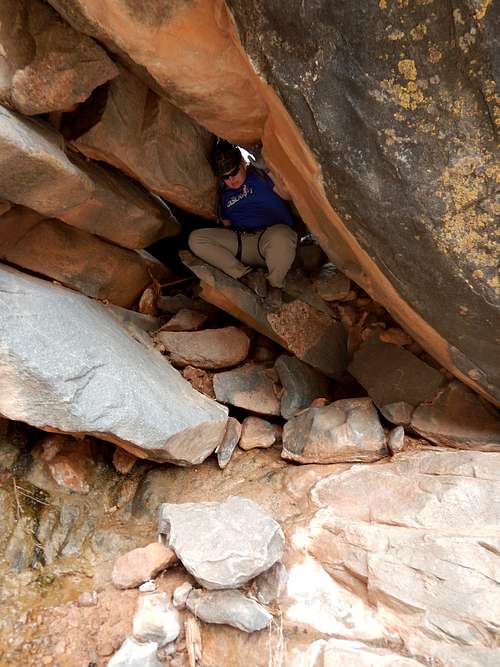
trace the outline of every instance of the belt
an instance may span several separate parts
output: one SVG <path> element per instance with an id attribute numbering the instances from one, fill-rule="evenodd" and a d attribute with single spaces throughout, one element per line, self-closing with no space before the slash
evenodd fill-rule
<path id="1" fill-rule="evenodd" d="M 237 248 L 236 259 L 241 262 L 242 256 L 242 243 L 241 239 L 242 235 L 253 235 L 258 234 L 259 236 L 258 242 L 257 249 L 262 259 L 265 260 L 260 249 L 260 242 L 262 233 L 267 229 L 267 227 L 259 230 L 251 231 L 236 230 L 237 238 Z"/>

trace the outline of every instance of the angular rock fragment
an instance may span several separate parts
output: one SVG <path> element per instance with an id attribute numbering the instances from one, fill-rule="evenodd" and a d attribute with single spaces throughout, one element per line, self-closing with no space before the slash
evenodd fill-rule
<path id="1" fill-rule="evenodd" d="M 472 449 L 484 451 L 500 451 L 500 420 L 492 406 L 485 406 L 474 392 L 458 381 L 454 381 L 441 390 L 435 398 L 418 406 L 412 415 L 411 426 L 415 431 L 427 439 L 439 445 L 467 449 Z"/>
<path id="2" fill-rule="evenodd" d="M 321 269 L 313 281 L 314 288 L 321 298 L 328 302 L 337 300 L 341 301 L 350 293 L 350 279 L 346 276 L 338 271 L 333 264 L 326 264 Z"/>
<path id="3" fill-rule="evenodd" d="M 393 455 L 403 450 L 405 444 L 404 435 L 405 437 L 404 427 L 400 425 L 393 429 L 390 433 L 388 437 L 387 445 L 390 452 Z"/>
<path id="4" fill-rule="evenodd" d="M 115 562 L 112 573 L 112 579 L 113 583 L 116 587 L 121 589 L 134 588 L 146 581 L 152 578 L 176 562 L 177 558 L 174 552 L 159 542 L 154 542 L 142 548 L 134 549 L 122 556 Z"/>
<path id="5" fill-rule="evenodd" d="M 127 638 L 118 651 L 112 657 L 108 662 L 107 667 L 162 667 L 162 662 L 158 661 L 157 654 L 158 644 L 155 642 L 141 643 L 132 638 Z"/>
<path id="6" fill-rule="evenodd" d="M 155 642 L 161 647 L 170 642 L 175 641 L 180 633 L 180 618 L 178 612 L 169 605 L 169 599 L 167 593 L 159 592 L 138 597 L 137 608 L 133 621 L 133 638 L 142 643 Z"/>
<path id="7" fill-rule="evenodd" d="M 247 498 L 233 496 L 224 502 L 212 502 L 173 504 L 165 503 L 159 506 L 159 533 L 166 535 L 169 546 L 174 550 L 184 566 L 202 586 L 210 590 L 237 588 L 271 567 L 281 557 L 284 546 L 284 536 L 279 524 L 275 521 L 255 503 Z"/>
<path id="8" fill-rule="evenodd" d="M 282 355 L 274 363 L 284 390 L 281 399 L 281 415 L 286 419 L 290 419 L 303 409 L 308 407 L 314 399 L 321 397 L 328 398 L 331 394 L 331 382 L 321 373 L 293 357 Z"/>
<path id="9" fill-rule="evenodd" d="M 240 592 L 232 590 L 216 591 L 205 591 L 198 589 L 193 589 L 187 599 L 187 608 L 200 619 L 207 623 L 226 624 L 249 633 L 261 630 L 270 625 L 273 617 L 265 608 L 255 601 L 247 597 Z"/>
<path id="10" fill-rule="evenodd" d="M 212 453 L 224 436 L 228 410 L 194 390 L 157 352 L 137 343 L 102 305 L 84 296 L 6 267 L 0 267 L 0 414 L 12 419 L 27 422 L 39 428 L 77 434 L 88 433 L 119 444 L 136 456 L 187 465 L 199 463 Z M 22 327 L 17 324 L 22 313 Z"/>
<path id="11" fill-rule="evenodd" d="M 347 364 L 346 333 L 342 325 L 331 316 L 298 299 L 284 305 L 279 313 L 270 314 L 265 311 L 261 302 L 253 292 L 238 281 L 228 276 L 221 271 L 203 262 L 187 251 L 179 253 L 185 265 L 193 271 L 201 281 L 201 295 L 205 300 L 230 314 L 291 352 L 300 359 L 330 377 L 336 377 L 342 374 Z"/>
<path id="12" fill-rule="evenodd" d="M 251 339 L 240 329 L 232 326 L 219 329 L 210 329 L 194 332 L 183 332 L 161 331 L 157 334 L 157 338 L 165 347 L 171 362 L 180 366 L 192 365 L 199 368 L 210 369 L 226 368 L 236 365 L 244 360 L 248 354 Z"/>
<path id="13" fill-rule="evenodd" d="M 211 134 L 165 98 L 159 96 L 131 72 L 120 66 L 120 75 L 108 84 L 105 106 L 102 114 L 94 125 L 73 142 L 79 151 L 90 158 L 111 164 L 133 177 L 148 189 L 186 210 L 210 218 L 214 216 L 216 181 L 208 161 L 208 157 L 213 140 Z M 124 115 L 122 109 L 128 109 Z"/>
<path id="14" fill-rule="evenodd" d="M 119 306 L 128 307 L 135 303 L 144 289 L 151 281 L 151 274 L 160 279 L 170 275 L 163 265 L 150 256 L 116 246 L 55 219 L 42 219 L 35 212 L 15 206 L 0 219 L 2 234 L 0 238 L 0 259 L 54 279 L 93 298 L 107 300 Z"/>
<path id="15" fill-rule="evenodd" d="M 277 562 L 268 570 L 259 575 L 253 582 L 253 586 L 255 586 L 256 596 L 261 603 L 266 604 L 270 604 L 277 600 L 285 590 L 288 577 L 287 570 L 281 562 Z"/>
<path id="16" fill-rule="evenodd" d="M 240 441 L 242 426 L 239 421 L 232 417 L 229 417 L 228 419 L 226 432 L 222 441 L 216 451 L 218 464 L 221 469 L 225 468 L 229 462 L 236 447 Z"/>
<path id="17" fill-rule="evenodd" d="M 409 424 L 414 408 L 421 403 L 432 398 L 445 381 L 442 374 L 403 348 L 377 340 L 377 336 L 372 336 L 356 352 L 348 370 L 366 390 L 377 406 L 388 420 L 396 424 Z"/>
<path id="18" fill-rule="evenodd" d="M 387 455 L 384 431 L 380 423 L 376 410 L 370 398 L 358 398 L 356 399 L 342 399 L 324 407 L 311 408 L 286 423 L 284 428 L 282 457 L 303 463 L 372 462 Z"/>
<path id="19" fill-rule="evenodd" d="M 162 331 L 172 331 L 176 332 L 185 331 L 195 331 L 201 329 L 201 328 L 207 319 L 207 315 L 198 311 L 182 308 L 167 323 L 162 326 Z"/>
<path id="20" fill-rule="evenodd" d="M 89 493 L 94 476 L 94 462 L 90 454 L 90 448 L 88 440 L 78 441 L 70 436 L 54 435 L 49 435 L 42 440 L 33 451 L 33 458 L 45 461 L 55 483 L 63 489 L 81 494 Z"/>
<path id="21" fill-rule="evenodd" d="M 193 588 L 192 584 L 186 581 L 181 585 L 177 587 L 174 591 L 172 600 L 175 608 L 181 610 L 186 608 L 186 602 L 189 595 Z"/>
<path id="22" fill-rule="evenodd" d="M 272 370 L 256 364 L 249 363 L 239 368 L 214 375 L 214 389 L 217 401 L 228 404 L 261 414 L 276 416 L 280 414 L 280 403 L 277 397 L 277 377 Z"/>
<path id="23" fill-rule="evenodd" d="M 118 74 L 118 69 L 99 45 L 84 35 L 76 31 L 65 22 L 45 3 L 38 0 L 4 0 L 0 8 L 0 44 L 3 61 L 0 88 L 0 101 L 27 115 L 35 115 L 55 111 L 70 111 L 77 104 L 85 100 L 94 89 Z"/>
<path id="24" fill-rule="evenodd" d="M 241 437 L 238 445 L 245 450 L 249 450 L 255 448 L 265 448 L 270 447 L 276 442 L 276 433 L 274 425 L 267 421 L 257 417 L 247 417 L 242 421 Z"/>
<path id="25" fill-rule="evenodd" d="M 137 461 L 137 457 L 136 457 L 120 447 L 116 447 L 113 456 L 113 465 L 118 472 L 125 475 L 129 473 L 132 469 Z"/>
<path id="26" fill-rule="evenodd" d="M 215 398 L 215 394 L 213 388 L 213 383 L 212 374 L 202 369 L 191 366 L 187 366 L 182 370 L 182 374 L 185 379 L 189 381 L 193 388 L 211 398 Z"/>

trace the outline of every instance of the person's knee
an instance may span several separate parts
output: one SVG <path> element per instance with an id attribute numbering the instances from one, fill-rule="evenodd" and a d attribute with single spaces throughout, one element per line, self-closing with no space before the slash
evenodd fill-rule
<path id="1" fill-rule="evenodd" d="M 197 254 L 197 250 L 207 242 L 207 229 L 198 229 L 192 231 L 188 239 L 188 245 L 191 251 L 195 254 Z"/>

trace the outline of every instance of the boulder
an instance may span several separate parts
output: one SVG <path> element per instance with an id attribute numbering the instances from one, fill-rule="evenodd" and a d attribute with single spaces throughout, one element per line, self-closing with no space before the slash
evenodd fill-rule
<path id="1" fill-rule="evenodd" d="M 254 0 L 228 0 L 239 36 L 257 74 L 258 87 L 270 110 L 263 139 L 263 154 L 270 168 L 281 175 L 302 217 L 327 254 L 344 273 L 387 308 L 396 321 L 444 367 L 495 403 L 500 403 L 500 358 L 496 333 L 500 328 L 497 225 L 495 202 L 497 130 L 494 118 L 498 13 L 492 3 L 461 2 L 452 9 L 445 3 L 372 2 L 334 3 L 324 0 L 305 6 L 300 2 L 275 4 Z"/>
<path id="2" fill-rule="evenodd" d="M 139 597 L 136 611 L 133 621 L 133 638 L 142 643 L 155 642 L 161 647 L 168 643 L 176 640 L 180 632 L 180 618 L 178 612 L 169 605 L 169 598 L 167 593 L 161 592 Z"/>
<path id="3" fill-rule="evenodd" d="M 479 399 L 476 394 L 459 382 L 454 381 L 441 390 L 435 398 L 418 406 L 412 415 L 411 428 L 427 439 L 439 445 L 467 449 L 474 449 L 484 451 L 500 451 L 500 419 L 491 406 L 484 405 Z"/>
<path id="4" fill-rule="evenodd" d="M 107 88 L 103 111 L 91 128 L 72 142 L 87 157 L 113 165 L 142 183 L 145 187 L 187 211 L 208 217 L 214 217 L 216 189 L 216 180 L 208 161 L 208 156 L 213 142 L 212 135 L 163 97 L 157 95 L 132 73 L 120 66 L 120 75 L 110 82 Z M 82 108 L 82 120 L 87 120 L 88 111 Z M 79 125 L 78 113 L 74 122 Z"/>
<path id="5" fill-rule="evenodd" d="M 357 398 L 355 399 L 341 399 L 327 406 L 310 408 L 286 423 L 284 428 L 282 457 L 302 463 L 372 462 L 388 455 L 384 432 L 379 420 L 377 412 L 370 398 Z"/>
<path id="6" fill-rule="evenodd" d="M 142 548 L 138 548 L 131 551 L 118 558 L 114 565 L 112 573 L 112 580 L 114 585 L 120 589 L 135 588 L 144 582 L 156 576 L 162 571 L 166 569 L 176 562 L 177 558 L 174 552 L 159 542 L 154 542 Z"/>
<path id="7" fill-rule="evenodd" d="M 302 410 L 308 407 L 314 399 L 322 397 L 328 398 L 331 394 L 331 382 L 323 374 L 293 357 L 282 355 L 275 361 L 275 368 L 279 376 L 283 389 L 280 408 L 281 414 L 285 419 L 290 419 Z"/>
<path id="8" fill-rule="evenodd" d="M 375 334 L 360 346 L 348 368 L 350 372 L 366 390 L 377 406 L 388 420 L 396 424 L 410 424 L 413 409 L 421 403 L 432 398 L 445 381 L 442 374 L 405 349 L 389 343 L 380 342 Z"/>
<path id="9" fill-rule="evenodd" d="M 162 331 L 195 331 L 200 329 L 207 320 L 207 315 L 198 311 L 182 308 L 166 323 L 161 328 Z"/>
<path id="10" fill-rule="evenodd" d="M 277 376 L 273 370 L 257 364 L 249 363 L 239 368 L 215 374 L 213 381 L 214 389 L 217 401 L 231 405 L 264 415 L 280 415 L 280 405 L 277 388 Z"/>
<path id="11" fill-rule="evenodd" d="M 22 116 L 0 106 L 0 197 L 12 202 L 26 206 L 48 217 L 56 217 L 65 210 L 80 205 L 92 195 L 94 188 L 92 180 L 69 160 L 64 151 L 62 137 L 54 130 L 40 123 Z"/>
<path id="12" fill-rule="evenodd" d="M 276 313 L 267 313 L 255 293 L 238 281 L 228 276 L 221 271 L 203 262 L 187 251 L 182 251 L 180 255 L 184 264 L 193 271 L 201 281 L 201 297 L 230 314 L 265 336 L 276 342 L 299 358 L 328 376 L 336 377 L 342 374 L 347 364 L 346 332 L 341 324 L 328 314 L 299 299 L 286 304 Z M 327 304 L 323 302 L 324 309 L 328 310 Z"/>
<path id="13" fill-rule="evenodd" d="M 138 457 L 187 465 L 200 463 L 217 447 L 225 432 L 228 410 L 193 389 L 166 361 L 160 354 L 134 340 L 102 305 L 72 291 L 20 273 L 9 267 L 0 267 L 0 335 L 2 342 L 0 353 L 0 414 L 12 419 L 27 422 L 39 428 L 77 434 L 89 433 L 124 447 Z M 18 322 L 22 313 L 22 327 Z"/>
<path id="14" fill-rule="evenodd" d="M 239 421 L 232 417 L 228 417 L 226 432 L 222 441 L 216 451 L 217 459 L 219 467 L 223 469 L 227 466 L 241 437 L 242 426 Z"/>
<path id="15" fill-rule="evenodd" d="M 187 599 L 187 608 L 196 616 L 206 623 L 226 624 L 248 633 L 262 630 L 271 624 L 273 617 L 262 605 L 244 595 L 239 591 L 232 590 L 214 591 L 204 591 L 200 589 L 193 589 Z"/>
<path id="16" fill-rule="evenodd" d="M 54 279 L 93 298 L 106 300 L 123 307 L 129 307 L 136 303 L 147 284 L 151 282 L 151 273 L 160 280 L 170 274 L 161 263 L 145 253 L 141 254 L 106 242 L 94 236 L 55 219 L 42 219 L 35 212 L 19 207 L 14 207 L 0 218 L 2 233 L 0 237 L 0 259 Z"/>
<path id="17" fill-rule="evenodd" d="M 160 331 L 157 335 L 157 339 L 165 348 L 172 363 L 181 366 L 192 365 L 199 368 L 208 369 L 225 368 L 236 365 L 245 360 L 248 354 L 250 343 L 249 337 L 239 328 L 231 326 L 219 329 L 209 329 L 193 332 L 186 332 Z"/>
<path id="18" fill-rule="evenodd" d="M 239 441 L 239 445 L 242 449 L 247 450 L 258 448 L 267 448 L 272 446 L 276 440 L 276 433 L 275 426 L 266 420 L 256 417 L 249 416 L 245 418 L 242 423 L 241 436 Z"/>
<path id="19" fill-rule="evenodd" d="M 73 29 L 49 6 L 39 0 L 4 0 L 0 9 L 0 44 L 2 55 L 2 80 L 0 86 L 0 101 L 27 115 L 35 115 L 55 111 L 71 111 L 74 106 L 88 98 L 93 90 L 118 74 L 118 70 L 106 53 L 97 43 Z"/>
<path id="20" fill-rule="evenodd" d="M 231 495 L 226 502 L 210 502 L 175 504 L 163 503 L 159 510 L 159 533 L 165 535 L 169 545 L 173 549 L 184 566 L 204 588 L 211 590 L 237 588 L 243 585 L 262 572 L 270 568 L 281 557 L 284 546 L 284 535 L 278 523 L 254 502 L 246 498 Z"/>
<path id="21" fill-rule="evenodd" d="M 162 667 L 162 662 L 158 661 L 157 654 L 158 644 L 155 642 L 141 643 L 132 638 L 127 638 L 120 648 L 111 658 L 107 664 L 107 667 Z"/>
<path id="22" fill-rule="evenodd" d="M 215 134 L 245 144 L 255 142 L 261 137 L 267 110 L 263 100 L 256 92 L 254 72 L 249 70 L 246 58 L 238 44 L 232 39 L 233 20 L 225 5 L 215 6 L 210 2 L 171 5 L 143 4 L 138 7 L 122 0 L 114 4 L 113 12 L 103 12 L 101 6 L 93 0 L 50 0 L 50 4 L 77 30 L 93 37 L 119 56 L 126 65 L 139 65 L 136 69 L 147 82 L 186 114 Z"/>

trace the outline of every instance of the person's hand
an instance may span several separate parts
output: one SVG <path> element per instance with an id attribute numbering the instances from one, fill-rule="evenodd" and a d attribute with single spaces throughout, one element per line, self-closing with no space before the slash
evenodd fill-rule
<path id="1" fill-rule="evenodd" d="M 226 227 L 226 228 L 231 226 L 231 225 L 230 221 L 226 219 L 223 219 L 220 221 L 223 226 Z"/>

